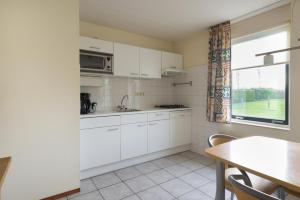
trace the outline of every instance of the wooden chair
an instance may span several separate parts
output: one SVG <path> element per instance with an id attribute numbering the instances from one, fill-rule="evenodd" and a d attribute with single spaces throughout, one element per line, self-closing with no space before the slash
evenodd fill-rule
<path id="1" fill-rule="evenodd" d="M 281 187 L 268 180 L 262 178 L 253 174 L 249 173 L 235 167 L 229 166 L 225 166 L 226 170 L 225 171 L 225 188 L 231 191 L 231 199 L 233 200 L 234 198 L 234 193 L 232 185 L 229 182 L 228 178 L 230 175 L 234 175 L 238 174 L 239 175 L 243 175 L 243 179 L 247 185 L 251 186 L 257 190 L 267 194 L 271 194 Z M 208 138 L 208 142 L 210 147 L 216 146 L 236 139 L 238 138 L 229 135 L 221 134 L 214 134 Z M 284 193 L 282 190 L 278 190 L 278 196 L 282 198 L 284 197 Z"/>
<path id="2" fill-rule="evenodd" d="M 242 175 L 230 175 L 228 178 L 229 183 L 232 185 L 233 191 L 234 191 L 236 195 L 238 200 L 280 200 L 279 198 L 272 196 L 255 189 L 254 188 L 243 183 L 244 181 L 244 176 Z"/>

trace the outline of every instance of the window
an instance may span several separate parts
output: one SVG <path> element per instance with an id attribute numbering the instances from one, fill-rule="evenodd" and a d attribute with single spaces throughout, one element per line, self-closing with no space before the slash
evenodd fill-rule
<path id="1" fill-rule="evenodd" d="M 255 57 L 256 54 L 281 49 L 289 47 L 289 32 L 287 27 L 276 29 L 238 39 L 232 41 L 232 118 L 234 119 L 255 121 L 288 125 L 288 103 L 289 63 L 288 65 L 289 57 L 288 52 L 285 52 L 274 54 L 274 65 L 265 66 L 263 62 L 264 57 Z"/>

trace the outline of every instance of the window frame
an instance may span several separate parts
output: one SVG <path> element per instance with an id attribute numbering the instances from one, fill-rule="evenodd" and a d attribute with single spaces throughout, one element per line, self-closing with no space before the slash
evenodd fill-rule
<path id="1" fill-rule="evenodd" d="M 273 124 L 288 125 L 289 125 L 289 63 L 286 63 L 285 66 L 285 120 L 272 119 L 253 117 L 237 115 L 234 115 L 232 112 L 232 104 L 233 106 L 232 99 L 231 100 L 231 118 L 237 120 L 244 120 L 256 122 L 261 122 Z M 256 68 L 263 67 L 265 66 L 257 66 L 255 67 L 250 67 L 235 69 L 230 70 L 232 71 L 236 71 Z M 271 66 L 273 65 L 269 65 L 267 66 Z"/>
<path id="2" fill-rule="evenodd" d="M 244 116 L 238 115 L 234 115 L 232 112 L 232 107 L 233 103 L 231 98 L 231 117 L 233 120 L 242 121 L 246 121 L 254 123 L 256 122 L 261 123 L 281 125 L 289 125 L 289 81 L 289 69 L 290 65 L 289 61 L 285 62 L 279 63 L 274 63 L 274 65 L 283 64 L 285 64 L 285 116 L 285 120 L 271 119 L 255 117 Z M 287 31 L 290 33 L 288 25 L 284 25 L 270 30 L 252 34 L 247 36 L 238 38 L 236 39 L 232 39 L 232 45 L 237 44 L 243 42 L 248 41 L 276 33 L 279 32 L 283 31 Z M 250 69 L 256 68 L 265 67 L 266 65 L 258 65 L 260 66 L 246 66 L 248 67 L 243 66 L 240 68 L 235 69 L 231 69 L 231 72 L 236 71 Z M 287 39 L 290 41 L 290 34 L 289 34 Z M 232 89 L 231 91 L 231 96 L 232 98 Z M 268 65 L 266 66 L 271 66 L 273 65 Z"/>

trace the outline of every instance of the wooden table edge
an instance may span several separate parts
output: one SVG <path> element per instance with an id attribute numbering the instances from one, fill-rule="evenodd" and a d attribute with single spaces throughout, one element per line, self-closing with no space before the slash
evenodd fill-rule
<path id="1" fill-rule="evenodd" d="M 11 162 L 11 157 L 2 157 L 4 158 L 0 158 L 0 167 L 1 165 L 0 170 L 0 190 L 2 186 L 5 178 L 7 174 L 7 172 Z"/>
<path id="2" fill-rule="evenodd" d="M 209 152 L 210 149 L 214 148 L 215 147 L 210 147 L 208 148 L 206 148 L 205 151 L 204 151 L 207 156 L 211 157 L 216 160 L 218 160 L 222 162 L 226 165 L 226 164 L 232 166 L 242 169 L 253 174 L 261 177 L 271 181 L 283 187 L 293 191 L 297 193 L 300 193 L 300 186 L 298 187 L 294 185 L 277 179 L 271 176 L 269 176 L 265 174 L 261 173 L 251 169 L 240 165 L 233 162 L 227 160 L 214 155 Z"/>

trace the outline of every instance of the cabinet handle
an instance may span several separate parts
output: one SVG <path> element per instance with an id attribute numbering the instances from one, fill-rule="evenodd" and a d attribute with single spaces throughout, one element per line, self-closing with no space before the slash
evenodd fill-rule
<path id="1" fill-rule="evenodd" d="M 157 123 L 149 123 L 150 126 L 153 126 L 159 124 Z"/>
<path id="2" fill-rule="evenodd" d="M 143 76 L 150 76 L 147 74 L 140 74 Z"/>
<path id="3" fill-rule="evenodd" d="M 130 75 L 138 75 L 138 73 L 130 73 Z"/>
<path id="4" fill-rule="evenodd" d="M 112 131 L 116 131 L 120 129 L 118 128 L 115 128 L 111 129 L 107 129 L 107 131 L 111 132 Z"/>
<path id="5" fill-rule="evenodd" d="M 95 49 L 96 49 L 100 50 L 101 48 L 94 46 L 90 46 L 90 48 Z"/>
<path id="6" fill-rule="evenodd" d="M 136 125 L 139 127 L 143 127 L 147 125 L 145 124 L 141 124 L 143 125 Z"/>
<path id="7" fill-rule="evenodd" d="M 162 116 L 164 114 L 158 113 L 160 114 L 156 114 L 156 116 Z"/>

